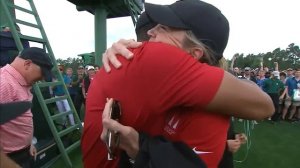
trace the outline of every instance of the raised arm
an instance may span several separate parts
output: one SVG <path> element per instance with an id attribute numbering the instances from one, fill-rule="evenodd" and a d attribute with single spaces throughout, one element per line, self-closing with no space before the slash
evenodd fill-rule
<path id="1" fill-rule="evenodd" d="M 234 71 L 234 64 L 238 56 L 236 53 L 232 58 L 230 68 L 231 71 Z"/>
<path id="2" fill-rule="evenodd" d="M 278 62 L 274 62 L 274 67 L 275 71 L 279 71 L 279 67 Z"/>
<path id="3" fill-rule="evenodd" d="M 288 96 L 286 97 L 288 100 L 289 96 L 287 93 L 288 93 L 288 90 L 287 86 L 286 86 L 283 92 L 280 96 L 280 99 L 283 99 L 286 94 Z"/>

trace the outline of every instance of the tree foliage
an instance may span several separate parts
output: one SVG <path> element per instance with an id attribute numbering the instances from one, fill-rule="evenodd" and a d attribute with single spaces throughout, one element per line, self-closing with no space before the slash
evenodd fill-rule
<path id="1" fill-rule="evenodd" d="M 274 68 L 274 62 L 278 62 L 279 66 L 279 69 L 284 70 L 282 69 L 293 68 L 300 68 L 300 50 L 299 46 L 298 46 L 293 43 L 292 43 L 285 49 L 277 48 L 271 52 L 255 54 L 250 54 L 244 55 L 244 53 L 236 53 L 233 57 L 237 58 L 236 59 L 234 63 L 234 67 L 244 68 L 247 67 L 255 68 L 259 68 L 262 61 L 264 67 Z M 64 60 L 59 58 L 57 61 L 58 64 L 62 64 L 66 67 L 72 67 L 73 69 L 77 69 L 79 65 L 83 65 L 83 60 L 80 58 L 70 58 L 70 57 Z M 229 64 L 227 65 L 231 65 L 231 60 L 228 60 Z"/>
<path id="2" fill-rule="evenodd" d="M 263 62 L 263 66 L 265 67 L 274 68 L 274 62 L 278 62 L 279 66 L 279 69 L 284 70 L 282 69 L 293 68 L 300 68 L 300 50 L 299 46 L 298 46 L 293 43 L 292 43 L 285 49 L 277 48 L 274 50 L 270 52 L 264 53 L 260 53 L 256 55 L 254 54 L 250 54 L 246 55 L 238 53 L 235 54 L 236 58 L 236 60 L 234 63 L 234 67 L 238 67 L 243 68 L 247 67 L 256 68 L 260 67 L 261 62 Z M 227 61 L 231 62 L 231 59 Z"/>
<path id="3" fill-rule="evenodd" d="M 65 60 L 61 59 L 60 58 L 56 60 L 58 64 L 60 64 L 64 65 L 65 68 L 71 67 L 73 70 L 78 68 L 79 65 L 83 65 L 83 63 L 82 59 L 78 58 L 72 58 L 70 57 Z"/>

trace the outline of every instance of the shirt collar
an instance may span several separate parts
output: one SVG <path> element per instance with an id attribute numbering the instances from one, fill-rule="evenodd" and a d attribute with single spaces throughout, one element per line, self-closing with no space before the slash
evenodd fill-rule
<path id="1" fill-rule="evenodd" d="M 29 85 L 26 81 L 24 77 L 13 67 L 10 65 L 8 64 L 4 67 L 2 68 L 5 68 L 7 72 L 15 78 L 21 86 L 29 86 Z"/>

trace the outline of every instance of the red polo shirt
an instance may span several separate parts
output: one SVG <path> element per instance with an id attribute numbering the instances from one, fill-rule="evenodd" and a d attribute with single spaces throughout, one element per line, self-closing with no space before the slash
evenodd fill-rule
<path id="1" fill-rule="evenodd" d="M 113 161 L 107 161 L 107 151 L 105 145 L 100 138 L 102 130 L 102 112 L 106 102 L 106 98 L 113 98 L 120 101 L 122 112 L 122 117 L 120 121 L 124 125 L 133 127 L 138 131 L 142 131 L 152 135 L 160 135 L 164 134 L 173 140 L 182 140 L 193 148 L 195 152 L 201 151 L 205 151 L 198 155 L 209 165 L 217 165 L 223 153 L 225 145 L 228 126 L 228 117 L 218 116 L 205 111 L 204 109 L 217 92 L 225 72 L 219 68 L 209 66 L 198 62 L 192 57 L 180 49 L 167 44 L 160 43 L 146 42 L 139 48 L 132 50 L 135 56 L 132 60 L 128 61 L 121 57 L 122 67 L 120 70 L 112 69 L 111 73 L 105 73 L 103 69 L 98 72 L 90 86 L 87 99 L 84 129 L 82 140 L 83 161 L 86 168 L 99 167 L 117 167 L 117 159 Z M 167 129 L 168 125 L 174 128 L 174 133 L 170 135 Z M 171 120 L 174 115 L 177 123 L 175 127 Z M 179 113 L 186 117 L 177 118 Z M 184 129 L 186 127 L 191 129 Z"/>

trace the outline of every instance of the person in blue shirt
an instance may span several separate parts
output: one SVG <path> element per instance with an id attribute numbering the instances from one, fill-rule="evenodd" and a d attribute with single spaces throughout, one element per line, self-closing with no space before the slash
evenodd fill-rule
<path id="1" fill-rule="evenodd" d="M 67 100 L 68 99 L 62 99 L 64 100 L 60 100 L 56 101 L 57 108 L 59 113 L 67 112 L 71 110 L 70 106 Z M 53 95 L 56 97 L 60 97 L 65 95 L 66 94 L 63 89 L 63 85 L 59 85 L 52 88 L 53 92 Z M 69 120 L 70 124 L 71 125 L 75 125 L 74 117 L 72 113 L 68 115 Z M 58 65 L 58 67 L 61 73 L 63 73 L 64 69 L 62 65 Z M 54 78 L 53 77 L 53 81 L 55 81 L 58 79 Z M 65 80 L 65 75 L 63 75 L 64 77 Z M 63 125 L 65 124 L 63 123 L 62 123 Z"/>
<path id="2" fill-rule="evenodd" d="M 70 67 L 66 69 L 66 73 L 63 76 L 64 81 L 68 89 L 68 91 L 72 100 L 73 104 L 74 103 L 77 92 L 76 88 L 72 81 L 74 80 L 72 79 L 76 76 L 73 75 L 73 69 Z"/>
<path id="3" fill-rule="evenodd" d="M 284 106 L 283 112 L 282 119 L 285 119 L 285 117 L 287 114 L 288 109 L 291 105 L 291 110 L 290 114 L 288 118 L 288 120 L 293 120 L 293 118 L 296 112 L 296 108 L 299 106 L 300 106 L 300 101 L 297 101 L 293 100 L 293 95 L 296 89 L 300 89 L 300 68 L 297 68 L 295 72 L 295 76 L 293 77 L 288 78 L 285 85 L 286 86 L 285 90 L 281 96 L 280 95 L 280 99 L 283 99 L 284 97 L 284 95 L 286 95 L 285 104 L 285 108 Z M 300 118 L 300 114 L 298 114 L 297 119 L 298 121 Z"/>
<path id="4" fill-rule="evenodd" d="M 258 75 L 257 82 L 256 82 L 258 86 L 262 89 L 264 88 L 262 88 L 263 82 L 266 78 L 265 77 L 265 71 L 264 70 L 260 70 L 258 73 Z"/>

